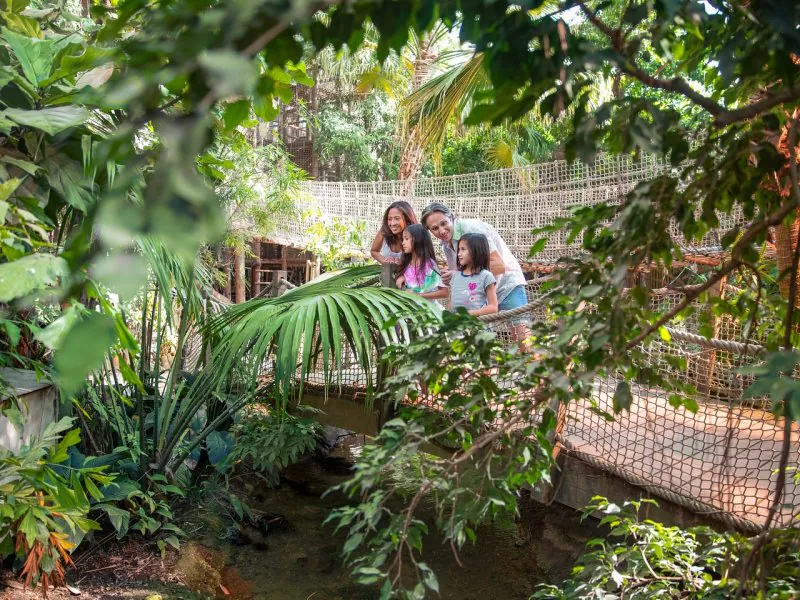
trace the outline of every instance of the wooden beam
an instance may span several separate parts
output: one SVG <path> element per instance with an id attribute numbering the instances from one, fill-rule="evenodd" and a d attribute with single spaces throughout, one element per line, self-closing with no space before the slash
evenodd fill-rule
<path id="1" fill-rule="evenodd" d="M 252 250 L 255 255 L 255 259 L 251 267 L 251 292 L 253 298 L 259 295 L 261 290 L 261 241 L 257 239 L 252 242 Z"/>
<path id="2" fill-rule="evenodd" d="M 234 250 L 234 303 L 241 303 L 245 301 L 245 260 L 244 251 L 240 250 Z"/>

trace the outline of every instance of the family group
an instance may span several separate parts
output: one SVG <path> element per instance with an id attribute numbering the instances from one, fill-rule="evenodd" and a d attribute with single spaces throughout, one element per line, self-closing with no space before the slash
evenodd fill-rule
<path id="1" fill-rule="evenodd" d="M 381 264 L 397 264 L 397 287 L 432 301 L 448 298 L 452 311 L 462 307 L 475 317 L 516 308 L 526 305 L 525 278 L 519 263 L 495 229 L 481 220 L 456 218 L 448 207 L 439 203 L 431 203 L 423 211 L 419 222 L 410 203 L 406 201 L 396 201 L 389 205 L 384 214 L 380 231 L 376 234 L 371 249 L 371 256 Z M 527 317 L 523 315 L 510 320 L 511 334 L 515 340 L 523 340 L 528 334 Z M 448 266 L 443 269 L 438 265 L 430 233 L 439 240 Z"/>

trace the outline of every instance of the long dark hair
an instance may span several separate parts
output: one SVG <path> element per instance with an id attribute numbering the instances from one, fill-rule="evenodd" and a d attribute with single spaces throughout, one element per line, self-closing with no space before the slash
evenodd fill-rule
<path id="1" fill-rule="evenodd" d="M 399 269 L 402 274 L 411 263 L 413 255 L 416 255 L 419 261 L 417 268 L 427 265 L 431 260 L 435 269 L 436 261 L 435 252 L 430 235 L 427 230 L 423 225 L 415 223 L 406 227 L 405 232 L 407 232 L 413 241 L 413 250 L 412 254 L 403 253 Z"/>
<path id="2" fill-rule="evenodd" d="M 388 217 L 390 209 L 397 209 L 403 216 L 406 226 L 417 223 L 417 219 L 413 208 L 409 202 L 403 200 L 399 200 L 392 203 L 388 206 L 383 216 L 382 223 L 380 231 L 384 240 L 390 248 L 401 243 L 401 238 L 393 233 L 388 226 Z"/>
<path id="3" fill-rule="evenodd" d="M 467 244 L 472 260 L 472 274 L 477 274 L 484 270 L 489 270 L 490 256 L 490 250 L 488 240 L 485 235 L 478 233 L 465 233 L 459 240 L 459 244 L 463 241 Z M 458 269 L 463 272 L 464 266 L 458 260 Z"/>

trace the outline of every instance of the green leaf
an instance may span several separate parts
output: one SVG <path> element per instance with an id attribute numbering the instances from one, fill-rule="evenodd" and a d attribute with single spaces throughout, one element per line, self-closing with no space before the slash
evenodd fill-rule
<path id="1" fill-rule="evenodd" d="M 620 381 L 616 389 L 613 400 L 613 405 L 615 413 L 619 413 L 623 410 L 628 410 L 632 403 L 633 399 L 628 381 Z"/>
<path id="2" fill-rule="evenodd" d="M 363 540 L 365 536 L 361 533 L 357 533 L 350 536 L 346 541 L 343 548 L 343 554 L 346 556 L 350 554 L 359 547 Z"/>
<path id="3" fill-rule="evenodd" d="M 65 393 L 70 394 L 75 392 L 83 385 L 85 378 L 91 371 L 100 366 L 108 349 L 117 338 L 114 321 L 108 316 L 98 313 L 90 313 L 70 330 L 63 342 L 60 349 L 55 353 L 54 362 L 58 375 L 58 381 Z"/>
<path id="4" fill-rule="evenodd" d="M 84 48 L 82 53 L 77 55 L 69 54 L 63 56 L 58 67 L 46 81 L 41 84 L 45 86 L 64 78 L 82 72 L 86 72 L 102 65 L 109 67 L 111 66 L 104 64 L 116 53 L 113 49 L 94 46 L 88 46 Z M 110 77 L 111 71 L 106 67 L 103 72 L 107 72 Z"/>
<path id="5" fill-rule="evenodd" d="M 62 258 L 48 254 L 32 254 L 11 262 L 0 264 L 0 302 L 8 302 L 56 284 L 68 274 L 67 263 Z"/>
<path id="6" fill-rule="evenodd" d="M 256 97 L 253 107 L 255 114 L 263 120 L 267 122 L 274 120 L 280 113 L 280 107 L 274 100 L 272 94 L 265 97 Z"/>
<path id="7" fill-rule="evenodd" d="M 10 321 L 0 321 L 7 334 L 9 339 L 9 343 L 12 350 L 17 347 L 20 341 L 21 337 L 21 331 L 19 327 L 14 323 Z"/>
<path id="8" fill-rule="evenodd" d="M 31 508 L 29 508 L 20 523 L 18 528 L 24 535 L 29 546 L 33 545 L 37 538 L 38 530 L 38 523 Z"/>
<path id="9" fill-rule="evenodd" d="M 58 51 L 58 47 L 54 41 L 48 39 L 42 40 L 25 36 L 12 31 L 3 26 L 2 31 L 2 38 L 7 42 L 19 61 L 25 76 L 31 84 L 36 87 L 49 76 L 53 67 L 53 62 Z"/>
<path id="10" fill-rule="evenodd" d="M 226 130 L 232 130 L 240 124 L 250 116 L 250 100 L 239 100 L 237 101 L 226 105 L 223 114 L 223 119 Z"/>
<path id="11" fill-rule="evenodd" d="M 101 504 L 96 507 L 107 514 L 112 525 L 117 532 L 117 539 L 124 537 L 128 530 L 130 523 L 130 513 L 127 511 L 110 504 Z"/>
<path id="12" fill-rule="evenodd" d="M 61 316 L 44 328 L 39 330 L 34 337 L 48 348 L 54 350 L 59 348 L 66 334 L 78 321 L 87 310 L 81 304 L 73 304 L 64 311 Z"/>
<path id="13" fill-rule="evenodd" d="M 257 80 L 258 74 L 255 64 L 238 53 L 231 50 L 210 50 L 202 53 L 198 58 L 198 62 L 208 75 L 212 87 L 219 98 L 237 94 L 247 93 Z"/>
<path id="14" fill-rule="evenodd" d="M 20 125 L 39 129 L 49 134 L 54 135 L 66 129 L 80 125 L 88 119 L 89 113 L 86 109 L 76 106 L 63 106 L 59 107 L 47 108 L 37 110 L 28 110 L 9 108 L 0 113 L 0 117 L 4 117 Z"/>
<path id="15" fill-rule="evenodd" d="M 82 165 L 78 161 L 74 160 L 63 154 L 59 154 L 50 157 L 42 162 L 42 167 L 46 169 L 48 181 L 53 189 L 69 204 L 84 213 L 95 200 L 90 191 L 90 182 L 85 178 Z"/>
<path id="16" fill-rule="evenodd" d="M 548 242 L 548 238 L 541 238 L 536 240 L 532 246 L 527 257 L 531 258 L 533 257 L 544 249 Z"/>
<path id="17" fill-rule="evenodd" d="M 172 535 L 171 535 L 164 538 L 164 541 L 171 546 L 176 550 L 180 550 L 180 542 L 176 536 Z"/>
<path id="18" fill-rule="evenodd" d="M 0 201 L 3 201 L 7 200 L 20 184 L 22 181 L 16 178 L 12 178 L 0 184 Z M 4 210 L 0 215 L 3 218 L 0 218 L 0 223 L 4 220 L 5 214 Z M 3 202 L 7 208 L 9 204 Z"/>
<path id="19" fill-rule="evenodd" d="M 0 162 L 4 162 L 20 169 L 30 175 L 35 175 L 40 168 L 35 164 L 29 161 L 11 157 L 12 156 L 0 156 Z"/>

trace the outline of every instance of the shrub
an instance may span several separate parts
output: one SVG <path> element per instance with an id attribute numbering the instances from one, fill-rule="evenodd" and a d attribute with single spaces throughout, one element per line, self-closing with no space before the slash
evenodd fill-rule
<path id="1" fill-rule="evenodd" d="M 73 419 L 65 418 L 48 426 L 40 438 L 14 452 L 0 446 L 0 544 L 0 557 L 4 558 L 13 555 L 24 562 L 21 575 L 25 578 L 26 585 L 35 586 L 40 581 L 45 592 L 50 584 L 57 585 L 63 583 L 64 565 L 71 563 L 70 554 L 87 532 L 101 528 L 97 522 L 88 517 L 92 498 L 98 501 L 104 498 L 99 488 L 113 483 L 113 477 L 104 473 L 105 467 L 66 467 L 70 458 L 69 449 L 80 441 L 79 429 L 71 429 Z M 60 433 L 67 432 L 59 441 Z"/>

